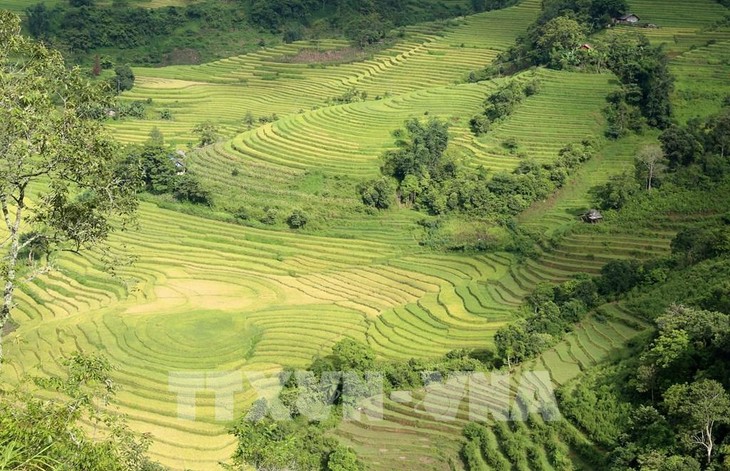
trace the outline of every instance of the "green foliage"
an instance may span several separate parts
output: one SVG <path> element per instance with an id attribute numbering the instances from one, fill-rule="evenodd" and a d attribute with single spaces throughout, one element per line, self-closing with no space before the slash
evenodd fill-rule
<path id="1" fill-rule="evenodd" d="M 110 79 L 110 88 L 114 90 L 118 93 L 132 89 L 135 81 L 135 76 L 131 68 L 128 64 L 115 67 L 115 76 Z"/>
<path id="2" fill-rule="evenodd" d="M 199 146 L 202 147 L 216 143 L 220 137 L 219 132 L 217 125 L 213 122 L 208 120 L 204 122 L 197 125 L 193 128 L 193 132 L 199 136 Z"/>
<path id="3" fill-rule="evenodd" d="M 523 99 L 525 95 L 525 90 L 522 85 L 517 82 L 513 81 L 508 84 L 501 87 L 487 98 L 485 102 L 485 109 L 484 114 L 491 122 L 503 119 L 511 115 L 515 108 Z"/>
<path id="4" fill-rule="evenodd" d="M 84 78 L 78 68 L 68 69 L 60 54 L 20 35 L 20 18 L 6 11 L 0 11 L 0 136 L 0 147 L 3 151 L 0 167 L 0 198 L 6 231 L 2 247 L 5 262 L 1 271 L 5 288 L 4 303 L 0 316 L 0 331 L 9 317 L 16 280 L 16 265 L 23 234 L 32 233 L 44 238 L 54 250 L 75 250 L 96 245 L 105 240 L 110 232 L 122 227 L 132 219 L 136 207 L 137 173 L 124 168 L 121 154 L 98 120 L 89 119 L 88 110 L 93 106 L 102 108 L 109 105 L 109 98 L 104 90 Z M 43 184 L 43 193 L 33 193 L 33 212 L 28 212 L 30 190 L 39 184 Z"/>
<path id="5" fill-rule="evenodd" d="M 356 102 L 365 101 L 368 95 L 366 91 L 360 91 L 355 88 L 351 88 L 341 95 L 336 97 L 328 98 L 325 102 L 330 105 L 346 104 Z"/>
<path id="6" fill-rule="evenodd" d="M 288 216 L 286 221 L 288 226 L 292 229 L 299 229 L 304 227 L 308 223 L 309 219 L 308 215 L 301 210 L 296 209 Z"/>
<path id="7" fill-rule="evenodd" d="M 539 285 L 527 296 L 524 308 L 525 316 L 519 322 L 500 328 L 494 338 L 498 357 L 509 366 L 535 356 L 558 341 L 564 333 L 572 330 L 574 324 L 580 321 L 588 311 L 599 304 L 598 287 L 599 283 L 586 276 L 581 276 L 556 286 L 544 284 Z"/>
<path id="8" fill-rule="evenodd" d="M 725 226 L 707 228 L 697 227 L 691 227 L 678 232 L 671 243 L 672 253 L 682 265 L 689 265 L 730 252 L 730 230 Z"/>
<path id="9" fill-rule="evenodd" d="M 333 453 L 329 456 L 326 469 L 329 471 L 361 471 L 365 469 L 363 464 L 357 460 L 357 456 L 353 450 L 342 446 L 338 446 Z"/>
<path id="10" fill-rule="evenodd" d="M 397 150 L 389 151 L 384 154 L 381 170 L 384 175 L 394 177 L 398 182 L 402 182 L 408 175 L 413 175 L 420 179 L 428 177 L 433 178 L 438 178 L 451 171 L 452 164 L 443 156 L 448 143 L 448 127 L 446 123 L 435 119 L 430 119 L 425 125 L 418 120 L 414 118 L 405 123 L 405 130 L 399 130 L 392 133 L 396 139 Z"/>
<path id="11" fill-rule="evenodd" d="M 175 198 L 180 201 L 209 206 L 212 205 L 212 195 L 210 191 L 203 187 L 199 179 L 194 174 L 187 172 L 176 176 L 172 193 Z"/>
<path id="12" fill-rule="evenodd" d="M 594 371 L 564 390 L 560 390 L 558 396 L 561 412 L 588 434 L 589 438 L 604 446 L 616 446 L 621 435 L 629 425 L 632 407 L 624 401 L 617 380 L 618 371 L 610 367 L 606 367 Z"/>
<path id="13" fill-rule="evenodd" d="M 327 457 L 339 447 L 334 438 L 325 436 L 326 429 L 320 426 L 310 425 L 301 420 L 287 420 L 277 421 L 257 411 L 267 407 L 266 399 L 261 399 L 251 407 L 251 411 L 235 424 L 231 431 L 237 440 L 237 446 L 233 458 L 234 469 L 248 469 L 247 465 L 259 469 L 326 469 Z"/>
<path id="14" fill-rule="evenodd" d="M 627 172 L 616 175 L 612 175 L 606 183 L 590 189 L 594 204 L 601 209 L 607 210 L 612 209 L 616 210 L 620 209 L 630 201 L 633 197 L 639 193 L 640 188 L 634 176 Z"/>
<path id="15" fill-rule="evenodd" d="M 366 206 L 370 206 L 379 209 L 387 209 L 391 206 L 395 189 L 394 185 L 391 183 L 391 179 L 385 178 L 371 180 L 358 184 L 357 189 L 362 201 Z"/>
<path id="16" fill-rule="evenodd" d="M 279 214 L 278 209 L 271 207 L 265 207 L 264 210 L 264 215 L 260 220 L 263 224 L 272 225 L 276 224 L 278 220 Z"/>
<path id="17" fill-rule="evenodd" d="M 667 389 L 664 395 L 664 404 L 670 414 L 680 420 L 680 426 L 686 430 L 687 438 L 689 442 L 705 448 L 708 466 L 712 461 L 715 430 L 713 426 L 730 423 L 730 397 L 720 382 L 704 379 L 688 384 L 676 384 Z"/>
<path id="18" fill-rule="evenodd" d="M 486 71 L 486 75 L 505 75 L 537 65 L 549 65 L 556 68 L 565 68 L 580 65 L 582 59 L 594 60 L 594 53 L 581 57 L 577 50 L 589 32 L 594 32 L 609 26 L 613 18 L 628 10 L 625 0 L 551 0 L 543 2 L 541 15 L 528 29 L 526 35 L 521 36 L 509 50 L 499 55 L 496 61 Z"/>
<path id="19" fill-rule="evenodd" d="M 640 110 L 648 125 L 662 129 L 669 127 L 672 114 L 672 109 L 670 96 L 673 90 L 673 79 L 668 68 L 668 59 L 662 48 L 652 46 L 647 38 L 640 34 L 631 35 L 621 34 L 615 34 L 610 37 L 606 44 L 607 62 L 609 69 L 616 74 L 624 86 L 623 101 L 630 106 L 635 106 Z"/>
<path id="20" fill-rule="evenodd" d="M 334 359 L 333 364 L 339 371 L 355 370 L 363 372 L 373 369 L 375 362 L 375 354 L 370 347 L 350 339 L 344 339 L 333 346 L 332 354 Z"/>
<path id="21" fill-rule="evenodd" d="M 482 113 L 481 113 L 474 116 L 470 119 L 469 124 L 472 133 L 478 136 L 485 134 L 489 131 L 491 124 L 488 118 Z"/>
<path id="22" fill-rule="evenodd" d="M 50 31 L 51 25 L 51 15 L 44 3 L 37 3 L 37 4 L 27 7 L 25 11 L 26 13 L 28 29 L 30 33 L 34 38 L 43 39 L 47 37 Z"/>
<path id="23" fill-rule="evenodd" d="M 234 457 L 235 470 L 247 464 L 263 469 L 277 468 L 339 470 L 360 471 L 364 468 L 353 451 L 338 444 L 327 432 L 346 410 L 359 406 L 362 399 L 382 391 L 383 379 L 387 390 L 398 390 L 419 388 L 432 378 L 446 378 L 452 372 L 485 371 L 486 365 L 473 357 L 470 350 L 456 350 L 433 360 L 412 359 L 407 361 L 390 362 L 378 361 L 371 346 L 346 338 L 334 344 L 331 355 L 314 359 L 307 371 L 294 371 L 288 367 L 280 375 L 280 383 L 283 388 L 279 394 L 277 404 L 268 411 L 269 405 L 263 398 L 256 402 L 231 430 L 239 443 Z M 291 416 L 293 420 L 276 420 L 270 416 L 277 414 Z"/>
<path id="24" fill-rule="evenodd" d="M 185 5 L 149 8 L 145 5 L 136 6 L 125 0 L 97 2 L 91 7 L 92 0 L 72 0 L 71 5 L 57 4 L 51 8 L 32 6 L 28 18 L 29 29 L 36 38 L 48 39 L 78 57 L 90 58 L 94 52 L 114 48 L 117 59 L 124 57 L 137 63 L 159 63 L 167 61 L 176 49 L 185 48 L 194 49 L 200 58 L 219 58 L 239 49 L 244 43 L 249 51 L 273 41 L 291 42 L 326 35 L 347 37 L 359 46 L 369 46 L 385 39 L 392 27 L 463 15 L 470 12 L 467 0 L 448 4 L 434 0 L 417 3 L 395 3 L 389 0 L 374 0 L 364 4 L 350 0 L 340 0 L 323 2 L 316 0 L 244 0 L 232 2 L 222 2 L 218 0 L 201 0 L 194 2 L 177 2 Z M 507 0 L 483 0 L 485 9 L 500 8 L 512 2 Z"/>
<path id="25" fill-rule="evenodd" d="M 113 471 L 163 471 L 163 467 L 150 461 L 145 455 L 150 442 L 147 437 L 137 437 L 129 430 L 123 417 L 107 411 L 105 407 L 116 391 L 116 386 L 110 376 L 112 367 L 105 357 L 97 355 L 86 355 L 77 352 L 62 361 L 67 370 L 65 377 L 34 378 L 36 385 L 54 393 L 53 399 L 40 399 L 37 389 L 32 390 L 21 387 L 3 392 L 0 401 L 0 470 L 31 469 L 41 471 L 87 469 L 103 469 Z M 105 433 L 91 433 L 92 426 L 94 431 L 101 429 Z"/>
<path id="26" fill-rule="evenodd" d="M 392 177 L 399 183 L 397 192 L 400 202 L 411 205 L 416 209 L 425 209 L 436 215 L 456 211 L 503 222 L 509 217 L 523 211 L 533 202 L 546 196 L 564 184 L 568 174 L 580 164 L 591 157 L 594 151 L 592 142 L 585 141 L 579 145 L 569 145 L 561 150 L 555 162 L 542 165 L 530 160 L 523 160 L 513 173 L 501 172 L 491 176 L 481 167 L 476 169 L 462 165 L 451 158 L 445 153 L 448 143 L 448 132 L 446 123 L 432 119 L 425 124 L 413 119 L 406 122 L 406 129 L 395 131 L 397 149 L 384 153 L 381 171 L 385 177 Z M 487 102 L 502 110 L 510 107 L 516 93 L 524 97 L 522 87 L 513 83 L 490 97 Z M 375 200 L 374 181 L 358 187 L 364 202 Z"/>

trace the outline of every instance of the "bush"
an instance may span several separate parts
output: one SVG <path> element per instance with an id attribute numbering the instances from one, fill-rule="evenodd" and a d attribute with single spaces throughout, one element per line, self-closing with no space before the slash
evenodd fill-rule
<path id="1" fill-rule="evenodd" d="M 248 208 L 244 206 L 242 206 L 233 211 L 233 216 L 238 220 L 245 221 L 249 220 L 251 216 L 250 212 Z"/>
<path id="2" fill-rule="evenodd" d="M 524 92 L 525 96 L 529 97 L 535 95 L 539 93 L 541 88 L 541 83 L 539 79 L 533 79 L 525 84 L 524 88 Z"/>
<path id="3" fill-rule="evenodd" d="M 291 229 L 299 229 L 304 227 L 307 223 L 309 218 L 308 218 L 307 214 L 302 211 L 297 209 L 292 212 L 289 216 L 286 221 L 288 225 Z"/>
<path id="4" fill-rule="evenodd" d="M 261 222 L 268 225 L 272 225 L 276 224 L 278 217 L 278 210 L 275 208 L 266 207 L 268 208 L 264 208 L 264 216 L 260 219 L 260 223 Z"/>
<path id="5" fill-rule="evenodd" d="M 206 121 L 202 123 L 197 125 L 193 128 L 193 132 L 199 135 L 199 145 L 201 147 L 215 143 L 219 139 L 218 128 L 212 121 Z"/>
<path id="6" fill-rule="evenodd" d="M 489 131 L 491 123 L 487 117 L 483 114 L 478 114 L 470 119 L 469 123 L 472 133 L 478 136 L 485 134 Z"/>
<path id="7" fill-rule="evenodd" d="M 386 209 L 391 206 L 395 189 L 390 179 L 384 178 L 366 181 L 358 185 L 357 190 L 361 197 L 362 202 L 367 206 L 373 207 L 379 209 Z"/>
<path id="8" fill-rule="evenodd" d="M 176 176 L 175 185 L 173 192 L 173 195 L 177 200 L 190 202 L 196 204 L 201 204 L 210 206 L 212 203 L 212 195 L 208 190 L 204 189 L 198 179 L 193 175 L 189 173 Z"/>

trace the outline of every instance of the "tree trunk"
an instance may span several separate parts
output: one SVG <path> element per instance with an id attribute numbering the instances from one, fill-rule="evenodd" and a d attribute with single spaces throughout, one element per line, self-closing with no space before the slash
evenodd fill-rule
<path id="1" fill-rule="evenodd" d="M 3 296 L 3 303 L 0 309 L 0 363 L 3 359 L 2 338 L 3 328 L 9 319 L 11 310 L 13 305 L 13 298 L 15 286 L 17 260 L 20 249 L 20 233 L 24 203 L 24 199 L 25 185 L 21 186 L 17 200 L 16 214 L 12 223 L 10 221 L 10 216 L 5 198 L 2 199 L 2 212 L 10 233 L 10 245 L 7 256 L 7 267 L 4 276 L 5 285 Z"/>
<path id="2" fill-rule="evenodd" d="M 707 448 L 707 464 L 709 465 L 711 462 L 711 458 L 713 447 L 712 431 L 711 428 L 712 426 L 708 424 L 706 427 L 707 441 L 706 450 Z"/>
<path id="3" fill-rule="evenodd" d="M 8 265 L 6 274 L 2 308 L 0 308 L 0 363 L 3 358 L 2 339 L 3 341 L 3 329 L 10 317 L 10 311 L 12 307 L 16 273 L 15 268 L 19 251 L 19 237 L 16 231 L 12 236 L 11 248 L 8 257 Z"/>
<path id="4" fill-rule="evenodd" d="M 652 188 L 653 168 L 654 167 L 653 165 L 649 165 L 648 174 L 648 184 L 647 189 L 649 192 Z"/>

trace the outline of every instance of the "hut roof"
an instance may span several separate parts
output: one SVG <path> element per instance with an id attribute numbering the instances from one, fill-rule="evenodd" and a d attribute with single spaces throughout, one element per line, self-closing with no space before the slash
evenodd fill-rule
<path id="1" fill-rule="evenodd" d="M 591 220 L 602 219 L 603 217 L 601 213 L 598 210 L 594 209 L 590 209 L 584 216 L 585 218 Z"/>

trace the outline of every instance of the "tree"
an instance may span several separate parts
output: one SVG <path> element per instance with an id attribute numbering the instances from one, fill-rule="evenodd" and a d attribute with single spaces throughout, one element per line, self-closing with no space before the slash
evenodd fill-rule
<path id="1" fill-rule="evenodd" d="M 660 174 L 666 167 L 664 164 L 664 154 L 661 147 L 658 145 L 650 145 L 643 148 L 638 155 L 635 163 L 637 171 L 637 176 L 642 180 L 646 181 L 646 187 L 647 191 L 651 191 L 654 178 Z"/>
<path id="2" fill-rule="evenodd" d="M 730 148 L 730 108 L 726 108 L 723 112 L 719 113 L 708 120 L 708 126 L 709 130 L 707 138 L 709 150 L 720 155 L 721 158 L 725 158 L 726 154 Z"/>
<path id="3" fill-rule="evenodd" d="M 95 0 L 69 0 L 69 5 L 73 7 L 87 7 L 94 6 Z"/>
<path id="4" fill-rule="evenodd" d="M 130 90 L 133 88 L 135 80 L 135 76 L 131 68 L 128 64 L 115 67 L 115 76 L 111 78 L 109 83 L 112 89 L 118 94 L 124 91 Z"/>
<path id="5" fill-rule="evenodd" d="M 395 189 L 390 179 L 386 178 L 377 179 L 371 180 L 358 184 L 357 190 L 361 197 L 363 204 L 379 209 L 386 209 L 390 207 Z"/>
<path id="6" fill-rule="evenodd" d="M 17 265 L 19 252 L 41 241 L 53 252 L 65 250 L 76 251 L 102 242 L 110 232 L 125 225 L 133 216 L 136 205 L 137 175 L 132 171 L 122 171 L 122 157 L 115 142 L 104 131 L 101 122 L 87 119 L 87 108 L 94 104 L 105 104 L 108 94 L 98 86 L 88 82 L 78 68 L 67 69 L 60 53 L 20 36 L 20 19 L 12 13 L 0 11 L 0 162 L 0 212 L 8 233 L 0 244 L 5 256 L 0 271 L 4 285 L 3 303 L 0 312 L 0 331 L 9 318 L 14 302 L 14 291 L 20 274 Z M 50 267 L 50 258 L 46 257 L 46 269 Z M 43 190 L 36 190 L 41 181 Z"/>
<path id="7" fill-rule="evenodd" d="M 495 334 L 494 340 L 497 350 L 498 355 L 508 366 L 511 369 L 514 364 L 528 357 L 530 353 L 531 335 L 527 332 L 523 323 L 515 323 L 499 329 Z"/>
<path id="8" fill-rule="evenodd" d="M 355 370 L 361 372 L 366 372 L 374 368 L 375 364 L 375 354 L 370 347 L 351 339 L 345 339 L 340 341 L 333 346 L 332 354 L 334 358 L 334 365 L 339 371 Z"/>
<path id="9" fill-rule="evenodd" d="M 591 189 L 591 193 L 597 206 L 603 209 L 621 209 L 639 190 L 639 186 L 636 182 L 634 176 L 626 172 L 620 174 L 611 176 L 608 182 L 603 185 L 600 185 Z"/>
<path id="10" fill-rule="evenodd" d="M 543 57 L 550 58 L 550 62 L 554 65 L 558 65 L 556 58 L 566 51 L 575 51 L 585 39 L 586 32 L 586 28 L 574 19 L 563 16 L 559 16 L 547 22 L 540 30 L 536 43 L 538 49 Z"/>
<path id="11" fill-rule="evenodd" d="M 211 121 L 206 121 L 197 125 L 193 128 L 193 132 L 199 135 L 199 146 L 203 147 L 217 142 L 219 138 L 218 129 L 217 125 Z"/>
<path id="12" fill-rule="evenodd" d="M 411 174 L 420 178 L 427 173 L 433 177 L 437 177 L 447 171 L 449 163 L 443 156 L 448 144 L 448 123 L 435 119 L 431 119 L 425 124 L 414 118 L 405 123 L 405 130 L 398 130 L 393 133 L 398 149 L 386 152 L 383 157 L 383 163 L 380 170 L 384 175 L 394 177 L 401 183 L 407 175 Z"/>
<path id="13" fill-rule="evenodd" d="M 327 464 L 327 471 L 360 471 L 364 469 L 361 463 L 358 461 L 357 456 L 352 449 L 342 446 L 338 446 L 333 453 L 330 454 Z"/>
<path id="14" fill-rule="evenodd" d="M 309 219 L 307 214 L 301 210 L 295 209 L 288 217 L 286 221 L 288 226 L 292 229 L 299 229 L 304 227 L 308 223 Z"/>
<path id="15" fill-rule="evenodd" d="M 27 8 L 26 9 L 27 22 L 29 31 L 33 37 L 38 39 L 47 37 L 50 32 L 50 23 L 51 15 L 44 3 L 39 3 Z"/>
<path id="16" fill-rule="evenodd" d="M 476 115 L 470 119 L 469 124 L 471 130 L 477 137 L 488 132 L 491 124 L 488 118 L 482 113 Z"/>
<path id="17" fill-rule="evenodd" d="M 664 397 L 664 404 L 671 415 L 675 416 L 680 422 L 680 426 L 686 430 L 690 441 L 705 448 L 707 465 L 711 463 L 714 446 L 713 430 L 716 423 L 728 423 L 730 419 L 730 397 L 719 382 L 712 380 L 705 379 L 688 384 L 675 384 L 666 391 Z"/>
<path id="18" fill-rule="evenodd" d="M 665 155 L 669 162 L 671 167 L 675 168 L 680 165 L 688 165 L 697 159 L 704 151 L 701 143 L 694 134 L 684 127 L 672 126 L 662 132 L 659 138 Z"/>
<path id="19" fill-rule="evenodd" d="M 38 388 L 26 388 L 23 382 L 18 387 L 5 391 L 0 396 L 0 456 L 0 470 L 29 470 L 46 471 L 66 469 L 89 469 L 115 471 L 162 471 L 166 468 L 149 461 L 145 454 L 150 442 L 148 437 L 136 437 L 129 429 L 123 417 L 108 411 L 105 407 L 116 392 L 116 386 L 110 375 L 113 368 L 105 357 L 98 355 L 88 355 L 77 352 L 60 361 L 66 368 L 66 375 L 43 378 L 31 378 L 36 385 L 47 390 L 43 397 L 39 397 Z M 104 428 L 105 434 L 91 433 L 92 429 Z"/>
<path id="20" fill-rule="evenodd" d="M 204 188 L 196 176 L 189 172 L 182 175 L 177 175 L 174 181 L 173 196 L 180 201 L 187 201 L 196 204 L 200 204 L 210 206 L 212 203 L 212 197 L 211 192 Z"/>

